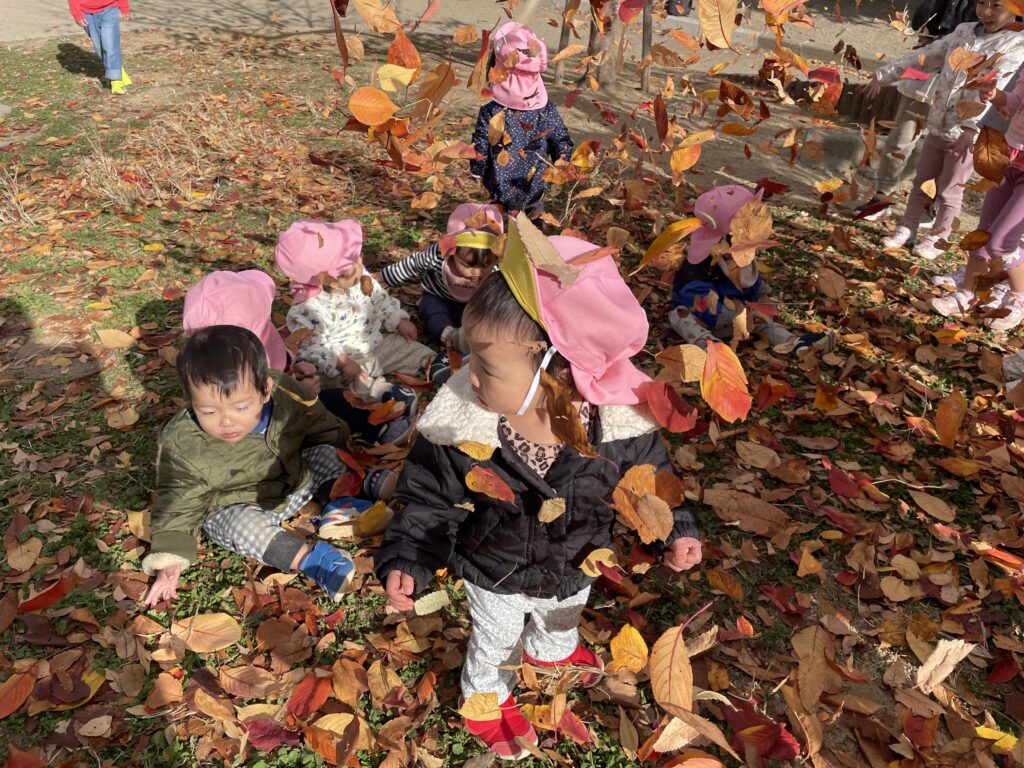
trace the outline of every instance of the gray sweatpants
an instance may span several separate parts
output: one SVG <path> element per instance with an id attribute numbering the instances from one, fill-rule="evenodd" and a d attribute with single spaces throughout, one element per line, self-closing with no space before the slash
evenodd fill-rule
<path id="1" fill-rule="evenodd" d="M 345 470 L 333 445 L 318 445 L 303 449 L 301 454 L 312 470 L 313 476 L 311 481 L 291 494 L 285 507 L 276 512 L 251 503 L 230 504 L 217 510 L 204 520 L 203 528 L 208 537 L 220 546 L 228 550 L 273 566 L 281 570 L 289 570 L 291 562 L 305 542 L 284 531 L 280 524 L 293 517 L 313 496 L 319 485 L 342 474 Z"/>
<path id="2" fill-rule="evenodd" d="M 930 107 L 925 103 L 901 94 L 894 121 L 894 126 L 889 132 L 879 152 L 879 158 L 873 168 L 862 168 L 863 175 L 875 182 L 875 194 L 890 196 L 896 192 L 902 182 L 912 179 L 917 165 L 916 156 L 922 136 L 922 129 Z"/>
<path id="3" fill-rule="evenodd" d="M 467 698 L 475 693 L 496 693 L 500 704 L 512 694 L 523 652 L 541 661 L 560 661 L 571 655 L 579 643 L 578 628 L 581 614 L 589 595 L 590 587 L 561 601 L 556 598 L 535 598 L 520 594 L 505 595 L 494 593 L 465 581 L 464 586 L 468 598 L 471 623 L 471 633 L 461 678 L 462 694 Z"/>

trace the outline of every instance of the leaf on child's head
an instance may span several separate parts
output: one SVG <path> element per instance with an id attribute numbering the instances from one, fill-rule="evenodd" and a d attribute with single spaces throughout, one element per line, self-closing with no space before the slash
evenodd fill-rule
<path id="1" fill-rule="evenodd" d="M 319 232 L 315 232 L 318 244 L 318 248 L 321 249 L 324 247 L 324 241 L 323 237 Z M 323 284 L 321 281 L 321 285 Z"/>

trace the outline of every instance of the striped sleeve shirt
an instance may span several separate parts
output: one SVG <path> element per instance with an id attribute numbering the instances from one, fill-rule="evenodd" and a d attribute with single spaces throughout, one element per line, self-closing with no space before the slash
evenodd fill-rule
<path id="1" fill-rule="evenodd" d="M 381 271 L 382 282 L 389 287 L 396 287 L 404 283 L 411 282 L 419 278 L 424 291 L 441 297 L 448 300 L 455 300 L 445 284 L 442 268 L 443 258 L 439 245 L 435 243 L 423 251 L 417 252 L 405 259 L 385 266 Z"/>

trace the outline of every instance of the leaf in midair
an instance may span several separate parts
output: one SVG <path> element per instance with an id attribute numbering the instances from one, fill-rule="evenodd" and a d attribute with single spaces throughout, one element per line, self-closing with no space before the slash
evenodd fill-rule
<path id="1" fill-rule="evenodd" d="M 556 278 L 563 289 L 573 284 L 581 272 L 581 268 L 569 264 L 563 259 L 550 241 L 537 227 L 524 212 L 520 211 L 515 218 L 509 222 L 509 236 L 506 245 L 506 256 L 511 248 L 519 247 L 523 248 L 528 259 L 538 270 Z"/>
<path id="2" fill-rule="evenodd" d="M 392 4 L 383 0 L 351 0 L 360 15 L 368 26 L 376 32 L 384 34 L 392 34 L 401 29 L 401 24 L 398 19 Z"/>
<path id="3" fill-rule="evenodd" d="M 664 632 L 655 643 L 651 653 L 650 670 L 652 689 L 656 701 L 660 707 L 674 716 L 681 711 L 690 712 L 693 707 L 693 674 L 689 655 L 683 633 L 683 627 L 675 627 Z"/>
<path id="4" fill-rule="evenodd" d="M 648 650 L 647 645 L 637 629 L 630 624 L 625 624 L 612 639 L 610 643 L 612 658 L 611 670 L 627 669 L 635 673 L 640 673 L 646 665 L 648 660 Z"/>
<path id="5" fill-rule="evenodd" d="M 369 86 L 364 86 L 355 90 L 350 96 L 348 105 L 350 113 L 361 123 L 368 126 L 375 126 L 383 124 L 394 115 L 398 108 L 382 90 Z"/>
<path id="6" fill-rule="evenodd" d="M 694 429 L 697 423 L 697 413 L 695 409 L 683 400 L 674 387 L 667 382 L 652 381 L 642 385 L 640 389 L 641 397 L 646 399 L 648 407 L 660 426 L 674 433 L 683 433 Z"/>
<path id="7" fill-rule="evenodd" d="M 974 169 L 979 175 L 988 180 L 996 183 L 1000 183 L 1010 162 L 1010 149 L 1003 133 L 990 126 L 981 127 L 974 146 L 973 157 Z"/>
<path id="8" fill-rule="evenodd" d="M 656 361 L 665 367 L 665 371 L 672 377 L 671 381 L 677 381 L 681 383 L 689 383 L 699 381 L 703 373 L 707 357 L 706 351 L 693 344 L 683 344 L 667 348 L 656 355 Z"/>
<path id="9" fill-rule="evenodd" d="M 426 117 L 431 110 L 438 111 L 446 94 L 457 84 L 456 71 L 450 62 L 444 62 L 431 69 L 421 80 L 412 114 L 414 120 L 421 120 Z"/>
<path id="10" fill-rule="evenodd" d="M 690 217 L 679 221 L 674 222 L 666 227 L 655 239 L 647 249 L 641 261 L 631 274 L 635 274 L 663 253 L 670 247 L 701 227 L 703 223 L 700 218 Z"/>
<path id="11" fill-rule="evenodd" d="M 658 540 L 665 540 L 672 531 L 674 521 L 671 508 L 662 500 L 656 496 L 656 469 L 652 464 L 631 466 L 620 480 L 613 494 L 613 505 L 627 527 L 636 531 L 643 543 L 648 544 Z"/>
<path id="12" fill-rule="evenodd" d="M 736 26 L 737 0 L 702 0 L 697 5 L 698 16 L 702 34 L 709 43 L 717 48 L 731 48 L 731 39 Z"/>
<path id="13" fill-rule="evenodd" d="M 711 340 L 707 344 L 707 359 L 701 379 L 701 394 L 706 403 L 725 421 L 730 423 L 746 418 L 753 401 L 748 389 L 747 379 L 737 356 L 726 343 Z"/>
<path id="14" fill-rule="evenodd" d="M 753 262 L 758 247 L 762 247 L 770 241 L 773 225 L 773 221 L 768 205 L 757 199 L 749 201 L 742 206 L 730 223 L 730 232 L 732 243 L 730 250 L 737 265 L 742 268 L 747 266 Z"/>
<path id="15" fill-rule="evenodd" d="M 401 27 L 395 32 L 395 37 L 387 51 L 387 64 L 396 65 L 413 71 L 413 80 L 421 67 L 421 59 L 419 53 Z"/>
<path id="16" fill-rule="evenodd" d="M 467 488 L 474 492 L 483 494 L 491 498 L 511 503 L 515 502 L 515 494 L 505 481 L 500 478 L 492 468 L 475 465 L 467 474 L 465 480 Z"/>

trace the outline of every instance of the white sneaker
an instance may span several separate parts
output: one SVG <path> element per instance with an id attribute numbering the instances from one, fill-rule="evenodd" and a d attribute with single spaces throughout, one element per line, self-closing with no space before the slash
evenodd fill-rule
<path id="1" fill-rule="evenodd" d="M 962 265 L 956 269 L 952 274 L 933 276 L 931 282 L 933 286 L 947 288 L 954 290 L 962 287 L 964 276 L 966 272 L 966 265 Z"/>
<path id="2" fill-rule="evenodd" d="M 898 226 L 891 235 L 882 239 L 883 248 L 888 249 L 896 249 L 901 248 L 911 241 L 915 233 L 905 226 Z"/>
<path id="3" fill-rule="evenodd" d="M 1008 283 L 1004 282 L 998 284 L 992 288 L 990 298 L 985 302 L 979 306 L 979 309 L 990 311 L 1000 309 L 1012 309 L 1014 298 L 1013 294 Z"/>
<path id="4" fill-rule="evenodd" d="M 688 343 L 705 348 L 708 340 L 717 340 L 713 333 L 702 324 L 686 309 L 681 306 L 669 312 L 669 322 L 672 329 Z"/>
<path id="5" fill-rule="evenodd" d="M 974 298 L 974 294 L 969 294 L 962 289 L 959 289 L 954 292 L 945 296 L 937 297 L 930 300 L 930 305 L 937 314 L 944 316 L 964 316 L 968 314 Z"/>
<path id="6" fill-rule="evenodd" d="M 1015 299 L 1011 293 L 1011 301 L 1008 314 L 1002 317 L 985 320 L 985 325 L 993 331 L 1007 331 L 1018 327 L 1024 320 L 1024 305 Z"/>
<path id="7" fill-rule="evenodd" d="M 911 254 L 916 257 L 931 261 L 935 259 L 944 252 L 935 246 L 938 238 L 926 237 L 920 240 L 914 247 Z"/>

